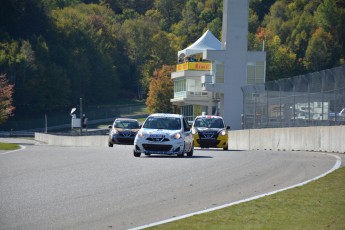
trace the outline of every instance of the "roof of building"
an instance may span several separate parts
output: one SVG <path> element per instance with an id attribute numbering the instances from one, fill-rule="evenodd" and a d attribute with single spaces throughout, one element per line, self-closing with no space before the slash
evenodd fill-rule
<path id="1" fill-rule="evenodd" d="M 205 50 L 221 50 L 221 43 L 208 29 L 198 40 L 191 45 L 186 48 L 185 49 L 178 52 L 178 57 L 191 55 L 201 53 Z"/>

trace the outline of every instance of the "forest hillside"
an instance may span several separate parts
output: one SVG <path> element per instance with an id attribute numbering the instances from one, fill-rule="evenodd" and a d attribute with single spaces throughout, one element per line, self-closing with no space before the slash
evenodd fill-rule
<path id="1" fill-rule="evenodd" d="M 84 98 L 90 104 L 110 104 L 126 98 L 146 99 L 149 88 L 149 80 L 155 71 L 165 65 L 174 65 L 177 60 L 177 51 L 183 49 L 195 41 L 208 29 L 221 40 L 222 16 L 222 0 L 81 0 L 13 0 L 2 1 L 0 11 L 0 75 L 5 75 L 10 84 L 14 85 L 13 102 L 16 109 L 14 113 L 29 113 L 50 112 L 78 104 L 79 98 Z M 250 0 L 249 33 L 249 50 L 261 50 L 264 40 L 267 53 L 267 80 L 273 80 L 321 70 L 344 64 L 345 52 L 344 48 L 345 34 L 345 0 Z"/>

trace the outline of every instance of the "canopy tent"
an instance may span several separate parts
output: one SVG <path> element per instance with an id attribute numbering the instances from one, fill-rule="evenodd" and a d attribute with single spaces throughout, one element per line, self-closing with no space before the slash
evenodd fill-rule
<path id="1" fill-rule="evenodd" d="M 201 53 L 205 50 L 221 50 L 221 43 L 208 29 L 198 40 L 191 45 L 186 48 L 185 49 L 178 52 L 178 58 L 184 57 L 185 56 L 189 56 L 195 54 Z"/>

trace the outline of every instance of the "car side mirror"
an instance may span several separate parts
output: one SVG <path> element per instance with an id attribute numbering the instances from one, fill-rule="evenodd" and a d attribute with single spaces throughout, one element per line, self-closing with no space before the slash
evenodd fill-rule
<path id="1" fill-rule="evenodd" d="M 187 127 L 183 130 L 186 132 L 190 131 L 191 129 L 188 127 Z"/>
<path id="2" fill-rule="evenodd" d="M 230 130 L 230 126 L 227 126 L 226 129 L 229 130 Z"/>
<path id="3" fill-rule="evenodd" d="M 112 129 L 112 126 L 108 126 L 109 129 Z"/>

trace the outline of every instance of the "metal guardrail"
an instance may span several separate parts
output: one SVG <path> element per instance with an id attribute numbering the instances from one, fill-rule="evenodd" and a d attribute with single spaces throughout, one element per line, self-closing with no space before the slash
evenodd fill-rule
<path id="1" fill-rule="evenodd" d="M 24 131 L 14 131 L 8 132 L 0 131 L 0 137 L 34 137 L 34 132 Z"/>

